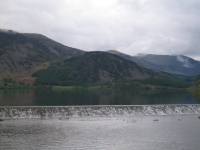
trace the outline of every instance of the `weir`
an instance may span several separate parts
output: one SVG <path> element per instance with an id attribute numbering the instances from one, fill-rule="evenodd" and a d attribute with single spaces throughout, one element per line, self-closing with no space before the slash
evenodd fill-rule
<path id="1" fill-rule="evenodd" d="M 200 114 L 200 105 L 196 104 L 192 104 L 194 105 L 143 105 L 113 106 L 51 106 L 29 106 L 12 106 L 0 107 L 0 118 L 42 118 L 67 117 L 65 118 L 72 117 L 82 117 L 91 116 L 89 117 L 96 116 L 125 116 L 146 115 L 164 115 L 185 114 Z"/>

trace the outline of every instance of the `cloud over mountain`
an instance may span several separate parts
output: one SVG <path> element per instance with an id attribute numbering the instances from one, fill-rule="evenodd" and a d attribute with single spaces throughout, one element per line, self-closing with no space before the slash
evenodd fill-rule
<path id="1" fill-rule="evenodd" d="M 192 64 L 190 63 L 188 59 L 181 56 L 177 56 L 177 60 L 183 63 L 183 66 L 189 68 L 193 68 Z"/>
<path id="2" fill-rule="evenodd" d="M 40 33 L 66 45 L 77 48 L 89 51 L 115 49 L 130 55 L 135 55 L 139 53 L 166 54 L 181 55 L 186 55 L 191 57 L 200 59 L 200 55 L 199 51 L 200 47 L 199 42 L 200 36 L 200 1 L 198 0 L 187 1 L 177 0 L 166 0 L 168 1 L 160 0 L 108 0 L 95 1 L 93 0 L 70 0 L 54 1 L 42 0 L 38 1 L 30 0 L 29 1 L 23 0 L 0 0 L 0 24 L 1 28 L 10 29 L 20 32 Z"/>

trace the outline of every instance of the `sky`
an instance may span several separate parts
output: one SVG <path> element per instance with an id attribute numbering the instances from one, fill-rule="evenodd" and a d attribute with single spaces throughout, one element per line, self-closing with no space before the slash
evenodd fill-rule
<path id="1" fill-rule="evenodd" d="M 24 33 L 40 33 L 56 41 L 65 45 L 87 51 L 94 51 L 117 50 L 123 53 L 134 56 L 139 53 L 150 54 L 173 55 L 185 55 L 200 60 L 200 0 L 0 0 L 0 28 L 12 30 Z"/>

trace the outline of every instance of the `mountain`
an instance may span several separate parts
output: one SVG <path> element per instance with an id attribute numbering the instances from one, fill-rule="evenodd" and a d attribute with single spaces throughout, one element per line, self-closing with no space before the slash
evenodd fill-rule
<path id="1" fill-rule="evenodd" d="M 91 83 L 96 82 L 104 82 L 111 81 L 120 80 L 124 78 L 129 79 L 145 79 L 151 77 L 153 77 L 157 75 L 155 72 L 145 68 L 139 66 L 135 63 L 122 58 L 121 57 L 104 52 L 89 52 L 82 55 L 84 56 L 69 59 L 51 64 L 49 68 L 46 70 L 38 71 L 32 75 L 37 77 L 36 84 L 37 82 L 41 83 L 40 80 L 44 80 L 44 83 L 47 82 L 51 81 L 51 85 L 55 82 L 68 82 L 87 82 Z"/>
<path id="2" fill-rule="evenodd" d="M 108 52 L 122 57 L 126 59 L 134 62 L 141 66 L 157 71 L 163 71 L 171 74 L 187 76 L 195 76 L 200 74 L 200 61 L 197 61 L 189 57 L 188 57 L 181 55 L 161 55 L 145 54 L 141 54 L 137 56 L 132 56 L 121 53 L 114 50 L 110 50 L 106 52 Z"/>
<path id="3" fill-rule="evenodd" d="M 90 82 L 88 83 L 103 82 L 112 81 L 125 79 L 144 79 L 157 76 L 157 73 L 148 69 L 139 66 L 135 63 L 122 58 L 121 57 L 104 52 L 89 52 L 82 55 L 84 56 L 68 59 L 64 61 L 57 62 L 51 65 L 50 66 L 47 70 L 42 70 L 37 72 L 32 75 L 36 77 L 37 77 L 36 83 L 49 84 L 51 85 L 57 82 L 56 84 L 60 82 L 63 82 L 67 84 L 70 82 Z"/>
<path id="4" fill-rule="evenodd" d="M 65 46 L 46 37 L 40 34 L 20 33 L 10 30 L 6 30 L 0 29 L 0 74 L 5 72 L 20 73 L 44 62 L 57 60 L 58 59 L 65 58 L 69 58 L 79 56 L 84 54 L 84 51 L 69 47 Z"/>
<path id="5" fill-rule="evenodd" d="M 181 81 L 176 78 L 165 73 L 159 72 L 159 73 L 146 68 L 142 67 L 131 61 L 125 59 L 116 55 L 111 54 L 104 52 L 88 52 L 82 56 L 74 58 L 67 59 L 62 61 L 51 64 L 49 68 L 45 70 L 41 70 L 33 74 L 33 77 L 37 77 L 35 84 L 38 85 L 72 85 L 88 83 L 101 83 L 117 81 L 127 81 L 127 82 L 135 80 L 143 82 L 146 84 L 150 83 L 164 85 L 174 84 L 176 82 L 178 86 Z"/>

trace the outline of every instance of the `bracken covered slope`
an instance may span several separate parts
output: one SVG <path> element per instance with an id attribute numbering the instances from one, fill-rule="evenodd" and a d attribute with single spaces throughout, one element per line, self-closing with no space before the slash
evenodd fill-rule
<path id="1" fill-rule="evenodd" d="M 20 33 L 9 30 L 4 30 L 0 29 L 0 74 L 6 72 L 18 73 L 22 73 L 22 72 L 38 65 L 44 62 L 57 60 L 58 59 L 65 58 L 69 58 L 83 55 L 85 53 L 84 51 L 69 47 L 65 46 L 46 37 L 42 35 L 38 34 L 34 34 Z"/>

